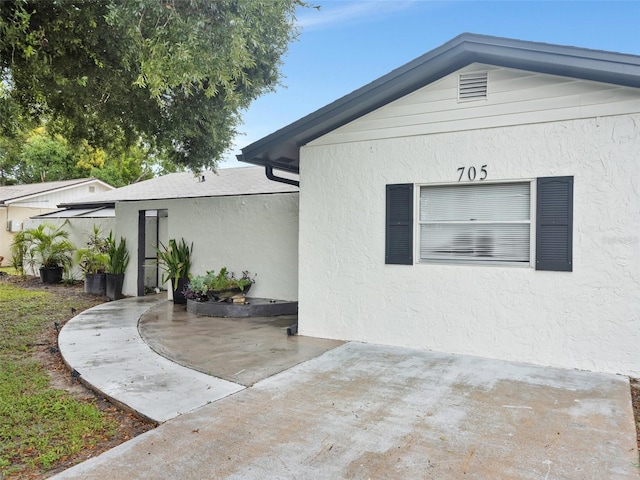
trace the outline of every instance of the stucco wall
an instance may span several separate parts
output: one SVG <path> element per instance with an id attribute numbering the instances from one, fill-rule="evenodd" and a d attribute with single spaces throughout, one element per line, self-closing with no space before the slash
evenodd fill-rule
<path id="1" fill-rule="evenodd" d="M 299 328 L 303 335 L 407 346 L 564 367 L 640 376 L 640 170 L 640 115 L 636 114 L 339 144 L 303 147 L 301 155 Z M 488 181 L 526 179 L 544 176 L 574 175 L 573 272 L 542 272 L 530 267 L 479 266 L 420 264 L 405 266 L 384 264 L 385 216 L 385 185 L 393 183 L 457 183 L 459 167 L 487 165 Z"/>
<path id="2" fill-rule="evenodd" d="M 258 276 L 251 292 L 251 296 L 290 300 L 297 300 L 298 260 L 298 193 L 277 194 L 133 202 L 121 202 L 116 205 L 116 216 L 118 220 L 117 235 L 126 237 L 131 255 L 131 262 L 125 279 L 124 294 L 136 295 L 137 241 L 138 211 L 143 210 L 168 209 L 166 239 L 160 239 L 164 244 L 170 238 L 183 239 L 194 244 L 192 275 L 204 274 L 208 270 L 219 270 L 223 265 L 240 276 L 245 269 Z"/>

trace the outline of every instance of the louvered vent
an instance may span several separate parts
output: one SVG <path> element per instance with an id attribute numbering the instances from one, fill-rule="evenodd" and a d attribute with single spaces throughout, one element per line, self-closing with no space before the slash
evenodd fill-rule
<path id="1" fill-rule="evenodd" d="M 487 98 L 488 72 L 479 72 L 481 73 L 461 74 L 459 77 L 459 101 L 467 101 L 482 100 Z"/>

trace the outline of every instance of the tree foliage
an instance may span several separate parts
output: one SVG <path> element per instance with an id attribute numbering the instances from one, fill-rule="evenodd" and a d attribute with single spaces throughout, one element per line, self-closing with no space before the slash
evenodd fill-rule
<path id="1" fill-rule="evenodd" d="M 53 0 L 49 1 L 3 0 L 0 4 L 0 101 L 0 109 L 19 106 L 20 115 L 36 119 L 47 118 L 50 133 L 61 133 L 74 145 L 86 140 L 95 148 L 119 142 L 148 145 L 155 155 L 165 156 L 176 164 L 195 169 L 204 167 L 215 168 L 217 159 L 229 148 L 242 113 L 257 96 L 275 88 L 278 82 L 281 58 L 296 35 L 294 12 L 301 0 Z M 2 116 L 0 130 L 10 130 L 9 119 Z"/>
<path id="2" fill-rule="evenodd" d="M 17 169 L 17 180 L 21 183 L 32 183 L 75 178 L 79 177 L 71 152 L 65 139 L 59 135 L 50 136 L 41 128 L 26 140 L 21 151 L 22 167 Z"/>
<path id="3" fill-rule="evenodd" d="M 17 135 L 14 139 L 3 138 L 0 134 L 0 185 L 19 183 L 34 183 L 92 177 L 100 179 L 114 186 L 119 187 L 151 178 L 155 175 L 161 175 L 177 171 L 181 168 L 157 156 L 149 149 L 138 144 L 125 147 L 105 149 L 93 147 L 85 140 L 72 144 L 60 134 L 52 134 L 44 127 L 39 127 Z"/>
<path id="4" fill-rule="evenodd" d="M 0 80 L 0 185 L 3 185 L 15 182 L 15 171 L 20 162 L 20 152 L 23 140 L 22 135 L 23 130 L 29 130 L 35 126 L 30 115 L 24 113 L 20 106 L 10 95 L 8 88 Z"/>

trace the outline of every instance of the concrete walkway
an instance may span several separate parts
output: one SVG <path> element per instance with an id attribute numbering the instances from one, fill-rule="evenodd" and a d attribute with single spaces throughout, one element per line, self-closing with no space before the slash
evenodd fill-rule
<path id="1" fill-rule="evenodd" d="M 191 314 L 183 307 L 164 302 L 150 309 L 140 319 L 138 329 L 145 343 L 162 356 L 192 369 L 245 386 L 249 386 L 317 356 L 344 343 L 340 341 L 301 336 L 287 336 L 286 329 L 297 322 L 297 316 L 238 318 L 213 318 Z"/>
<path id="2" fill-rule="evenodd" d="M 132 410 L 142 417 L 154 422 L 160 423 L 242 390 L 244 386 L 218 378 L 184 367 L 153 352 L 140 336 L 137 326 L 139 318 L 153 306 L 167 303 L 165 297 L 154 296 L 133 298 L 102 304 L 78 315 L 68 322 L 60 332 L 58 340 L 60 350 L 66 363 L 81 375 L 81 379 L 113 401 Z"/>
<path id="3" fill-rule="evenodd" d="M 546 368 L 481 358 L 356 343 L 348 343 L 247 387 L 198 373 L 196 391 L 218 389 L 218 394 L 169 410 L 173 413 L 189 411 L 130 441 L 53 477 L 57 479 L 262 479 L 266 478 L 319 479 L 405 479 L 424 478 L 447 479 L 640 479 L 628 380 L 620 376 Z M 193 381 L 175 378 L 188 373 L 184 367 L 171 367 L 160 360 L 140 358 L 157 356 L 142 344 L 135 325 L 141 314 L 153 305 L 153 300 L 133 299 L 101 306 L 66 325 L 61 333 L 61 349 L 66 360 L 89 382 L 102 376 L 114 379 L 110 395 L 123 402 L 135 402 L 139 410 L 147 403 L 165 404 L 192 396 L 189 390 L 183 392 L 173 387 L 187 388 Z M 167 371 L 166 398 L 147 393 L 157 383 L 142 380 Z M 118 351 L 129 352 L 129 343 L 137 345 L 123 362 Z M 123 337 L 114 330 L 130 328 Z M 165 419 L 171 415 L 162 404 Z"/>

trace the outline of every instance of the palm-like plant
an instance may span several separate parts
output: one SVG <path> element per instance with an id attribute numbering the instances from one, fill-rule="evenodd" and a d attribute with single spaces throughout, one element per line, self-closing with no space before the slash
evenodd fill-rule
<path id="1" fill-rule="evenodd" d="M 129 255 L 126 243 L 126 239 L 121 237 L 118 245 L 110 233 L 108 240 L 108 248 L 109 262 L 107 268 L 107 272 L 113 274 L 125 274 L 129 262 Z"/>
<path id="2" fill-rule="evenodd" d="M 11 265 L 18 273 L 18 274 L 23 276 L 26 274 L 25 269 L 25 265 L 27 254 L 27 247 L 28 247 L 24 231 L 19 231 L 14 237 L 13 242 L 11 246 L 11 255 L 12 253 Z"/>
<path id="3" fill-rule="evenodd" d="M 170 239 L 167 246 L 164 245 L 160 242 L 156 249 L 158 257 L 158 263 L 164 270 L 162 283 L 166 283 L 168 280 L 172 280 L 174 290 L 178 288 L 178 278 L 188 278 L 190 273 L 191 263 L 191 255 L 193 248 L 193 243 L 189 246 L 182 238 L 179 244 L 175 239 Z"/>
<path id="4" fill-rule="evenodd" d="M 69 240 L 69 233 L 63 229 L 64 224 L 57 228 L 55 226 L 43 223 L 34 228 L 25 230 L 19 233 L 14 237 L 14 241 L 11 248 L 13 253 L 14 263 L 19 262 L 19 258 L 22 257 L 22 270 L 26 266 L 35 273 L 37 266 L 47 269 L 57 267 L 61 267 L 65 269 L 69 269 L 72 263 L 72 255 L 75 249 L 73 245 Z"/>

